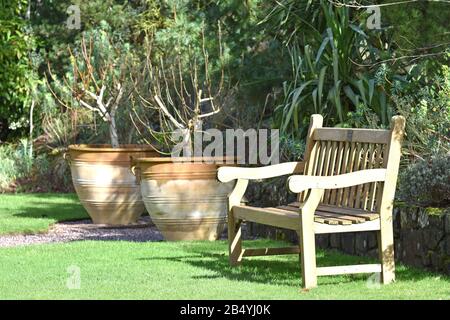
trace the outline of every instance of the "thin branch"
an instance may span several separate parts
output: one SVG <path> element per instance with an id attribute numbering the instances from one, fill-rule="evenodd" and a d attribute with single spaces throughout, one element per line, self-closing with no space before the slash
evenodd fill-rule
<path id="1" fill-rule="evenodd" d="M 347 7 L 360 9 L 365 8 L 382 7 L 396 5 L 412 3 L 417 2 L 430 2 L 445 3 L 450 4 L 450 0 L 408 0 L 389 3 L 381 4 L 366 5 L 356 4 L 351 4 L 343 3 L 338 1 L 328 0 L 328 2 L 338 7 Z"/>
<path id="2" fill-rule="evenodd" d="M 185 127 L 176 120 L 170 113 L 157 95 L 155 95 L 154 98 L 157 103 L 161 109 L 165 114 L 171 121 L 174 125 L 180 129 L 185 129 Z"/>
<path id="3" fill-rule="evenodd" d="M 217 109 L 211 112 L 204 114 L 198 115 L 197 118 L 203 118 L 211 116 L 220 112 L 221 110 L 219 109 L 221 108 Z"/>
<path id="4" fill-rule="evenodd" d="M 51 87 L 50 83 L 48 81 L 47 74 L 45 77 L 45 80 L 47 84 L 47 86 L 55 99 L 64 107 L 67 109 L 70 109 L 70 107 L 68 106 L 60 99 L 59 98 L 56 93 L 55 93 Z"/>
<path id="5" fill-rule="evenodd" d="M 410 61 L 413 61 L 426 57 L 443 55 L 446 52 L 440 52 L 438 53 L 434 53 L 418 55 L 413 55 L 405 56 L 394 58 L 384 60 L 371 64 L 360 64 L 356 62 L 350 58 L 349 59 L 352 63 L 360 67 L 373 67 L 383 63 L 394 61 L 394 63 L 399 60 L 405 60 L 403 59 L 414 58 Z"/>

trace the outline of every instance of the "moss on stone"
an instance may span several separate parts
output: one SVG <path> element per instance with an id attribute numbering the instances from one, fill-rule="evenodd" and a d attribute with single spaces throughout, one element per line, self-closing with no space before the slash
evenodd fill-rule
<path id="1" fill-rule="evenodd" d="M 415 206 L 406 203 L 406 202 L 398 200 L 397 200 L 395 201 L 394 202 L 394 207 L 399 208 L 413 207 Z"/>
<path id="2" fill-rule="evenodd" d="M 445 210 L 445 208 L 439 208 L 431 207 L 427 207 L 426 209 L 425 207 L 425 212 L 429 215 L 435 215 L 440 216 L 444 214 Z"/>
<path id="3" fill-rule="evenodd" d="M 429 215 L 434 215 L 441 216 L 447 212 L 450 212 L 450 208 L 430 207 L 423 207 L 416 205 L 407 203 L 407 202 L 397 200 L 395 201 L 394 202 L 394 207 L 400 209 L 407 209 L 416 210 L 420 208 L 425 210 L 425 212 Z"/>

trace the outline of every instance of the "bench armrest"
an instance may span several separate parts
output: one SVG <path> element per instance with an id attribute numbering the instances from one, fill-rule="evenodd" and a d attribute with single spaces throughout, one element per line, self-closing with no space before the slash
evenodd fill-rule
<path id="1" fill-rule="evenodd" d="M 335 189 L 348 187 L 372 182 L 385 181 L 386 173 L 386 169 L 367 169 L 345 174 L 330 176 L 319 176 L 297 175 L 292 176 L 288 178 L 288 185 L 291 192 L 299 193 L 308 189 Z"/>
<path id="2" fill-rule="evenodd" d="M 303 172 L 304 168 L 304 162 L 287 162 L 285 163 L 255 168 L 235 167 L 228 166 L 224 167 L 220 167 L 218 170 L 218 177 L 219 181 L 224 182 L 228 182 L 237 179 L 251 180 L 271 178 L 290 174 L 299 173 Z"/>

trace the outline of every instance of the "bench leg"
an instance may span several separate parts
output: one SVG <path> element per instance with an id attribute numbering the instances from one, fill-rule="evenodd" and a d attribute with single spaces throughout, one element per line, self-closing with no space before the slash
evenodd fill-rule
<path id="1" fill-rule="evenodd" d="M 241 220 L 235 220 L 231 209 L 228 215 L 228 233 L 229 255 L 229 262 L 231 266 L 236 266 L 240 264 L 242 259 L 242 251 L 241 228 Z"/>
<path id="2" fill-rule="evenodd" d="M 395 266 L 394 253 L 393 232 L 392 228 L 383 228 L 377 232 L 378 243 L 379 251 L 379 255 L 382 267 L 381 279 L 381 283 L 388 284 L 395 281 Z"/>
<path id="3" fill-rule="evenodd" d="M 302 287 L 305 289 L 309 289 L 317 287 L 316 259 L 315 244 L 315 236 L 312 228 L 302 226 L 299 234 L 300 258 L 302 273 Z"/>

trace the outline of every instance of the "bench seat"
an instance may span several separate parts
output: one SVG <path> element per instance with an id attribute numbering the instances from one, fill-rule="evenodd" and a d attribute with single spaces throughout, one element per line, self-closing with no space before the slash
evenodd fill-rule
<path id="1" fill-rule="evenodd" d="M 330 233 L 335 231 L 337 226 L 340 232 L 352 232 L 362 230 L 380 230 L 379 213 L 349 208 L 336 207 L 324 205 L 320 205 L 315 212 L 314 217 L 314 229 L 315 233 Z M 248 220 L 254 222 L 297 231 L 300 229 L 301 219 L 300 210 L 301 204 L 297 202 L 286 205 L 275 207 L 255 207 L 243 205 L 233 207 L 233 210 L 235 219 L 240 219 L 244 221 Z"/>

